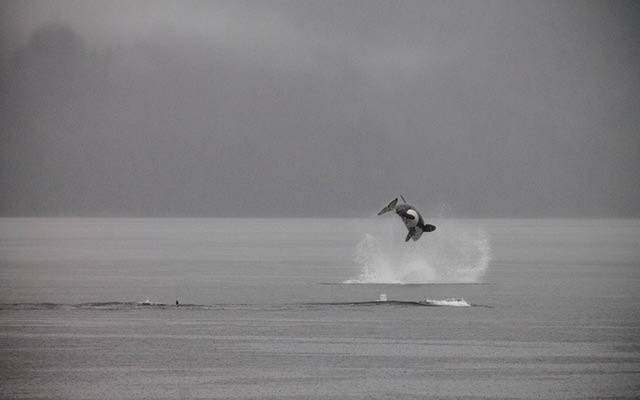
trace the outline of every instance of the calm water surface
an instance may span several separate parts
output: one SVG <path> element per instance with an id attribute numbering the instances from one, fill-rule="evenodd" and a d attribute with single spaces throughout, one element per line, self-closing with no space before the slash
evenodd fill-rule
<path id="1" fill-rule="evenodd" d="M 640 388 L 640 220 L 436 220 L 438 230 L 415 243 L 403 243 L 402 226 L 394 219 L 359 220 L 103 219 L 1 219 L 0 234 L 0 397 L 91 399 L 116 398 L 306 398 L 639 398 Z M 464 299 L 471 307 L 453 307 L 464 303 L 446 299 Z M 376 301 L 385 293 L 389 302 Z"/>

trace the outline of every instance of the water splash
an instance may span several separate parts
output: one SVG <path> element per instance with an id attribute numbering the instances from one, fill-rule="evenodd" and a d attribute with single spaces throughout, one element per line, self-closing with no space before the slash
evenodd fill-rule
<path id="1" fill-rule="evenodd" d="M 432 234 L 426 235 L 420 240 L 416 242 L 405 243 L 397 238 L 404 237 L 401 232 L 388 232 L 379 234 L 386 240 L 378 240 L 374 235 L 367 233 L 356 247 L 355 262 L 363 268 L 357 278 L 348 280 L 343 283 L 409 284 L 416 283 L 475 283 L 480 282 L 491 260 L 491 248 L 488 234 L 482 228 L 475 228 L 459 224 L 450 223 L 439 225 L 437 230 Z"/>

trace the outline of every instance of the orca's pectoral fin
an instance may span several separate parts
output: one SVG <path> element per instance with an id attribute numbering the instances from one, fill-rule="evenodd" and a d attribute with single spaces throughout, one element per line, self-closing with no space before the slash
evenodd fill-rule
<path id="1" fill-rule="evenodd" d="M 408 233 L 405 239 L 405 242 L 408 242 L 412 237 L 414 232 L 413 229 L 409 229 Z"/>
<path id="2" fill-rule="evenodd" d="M 434 225 L 428 224 L 424 224 L 423 232 L 432 232 L 436 230 L 436 227 Z"/>

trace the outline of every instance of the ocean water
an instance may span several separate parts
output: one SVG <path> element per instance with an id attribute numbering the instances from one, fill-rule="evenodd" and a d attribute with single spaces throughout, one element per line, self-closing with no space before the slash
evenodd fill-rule
<path id="1" fill-rule="evenodd" d="M 396 217 L 371 219 L 0 219 L 0 399 L 202 398 L 237 399 L 270 398 L 341 399 L 384 398 L 508 398 L 527 399 L 640 398 L 640 220 L 435 220 L 438 229 L 415 242 L 404 243 L 405 229 Z"/>

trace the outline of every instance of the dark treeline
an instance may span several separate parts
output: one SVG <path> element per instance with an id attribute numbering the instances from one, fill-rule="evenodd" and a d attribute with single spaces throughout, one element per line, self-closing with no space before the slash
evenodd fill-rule
<path id="1" fill-rule="evenodd" d="M 524 73 L 516 67 L 531 61 L 526 49 L 507 50 L 517 60 L 497 73 L 492 66 L 503 54 L 506 39 L 466 56 L 454 65 L 411 75 L 393 74 L 386 85 L 362 69 L 353 56 L 317 46 L 303 63 L 291 63 L 273 56 L 165 35 L 98 50 L 67 25 L 46 25 L 33 33 L 27 44 L 1 58 L 2 140 L 0 148 L 0 215 L 165 216 L 367 216 L 400 192 L 434 216 L 639 216 L 640 191 L 630 185 L 637 180 L 639 142 L 631 126 L 638 119 L 625 117 L 637 104 L 599 104 L 598 91 L 580 92 L 589 74 L 572 83 L 570 71 L 561 69 L 538 78 L 534 70 Z M 595 96 L 579 105 L 571 98 Z M 594 119 L 586 113 L 592 107 L 598 110 Z"/>
<path id="2" fill-rule="evenodd" d="M 386 140 L 359 120 L 367 110 L 358 109 L 357 82 L 349 79 L 349 66 L 330 72 L 334 77 L 305 76 L 304 71 L 278 71 L 215 54 L 201 55 L 205 48 L 176 49 L 177 45 L 158 42 L 141 43 L 128 48 L 94 52 L 67 26 L 47 26 L 36 32 L 27 46 L 5 61 L 8 70 L 2 86 L 7 119 L 3 122 L 2 173 L 2 211 L 3 215 L 244 215 L 326 215 L 345 198 L 357 199 L 363 188 L 385 180 L 390 160 Z M 314 93 L 319 91 L 338 93 L 330 102 Z M 368 143 L 364 143 L 363 130 L 368 130 Z M 380 195 L 388 195 L 382 184 Z"/>

